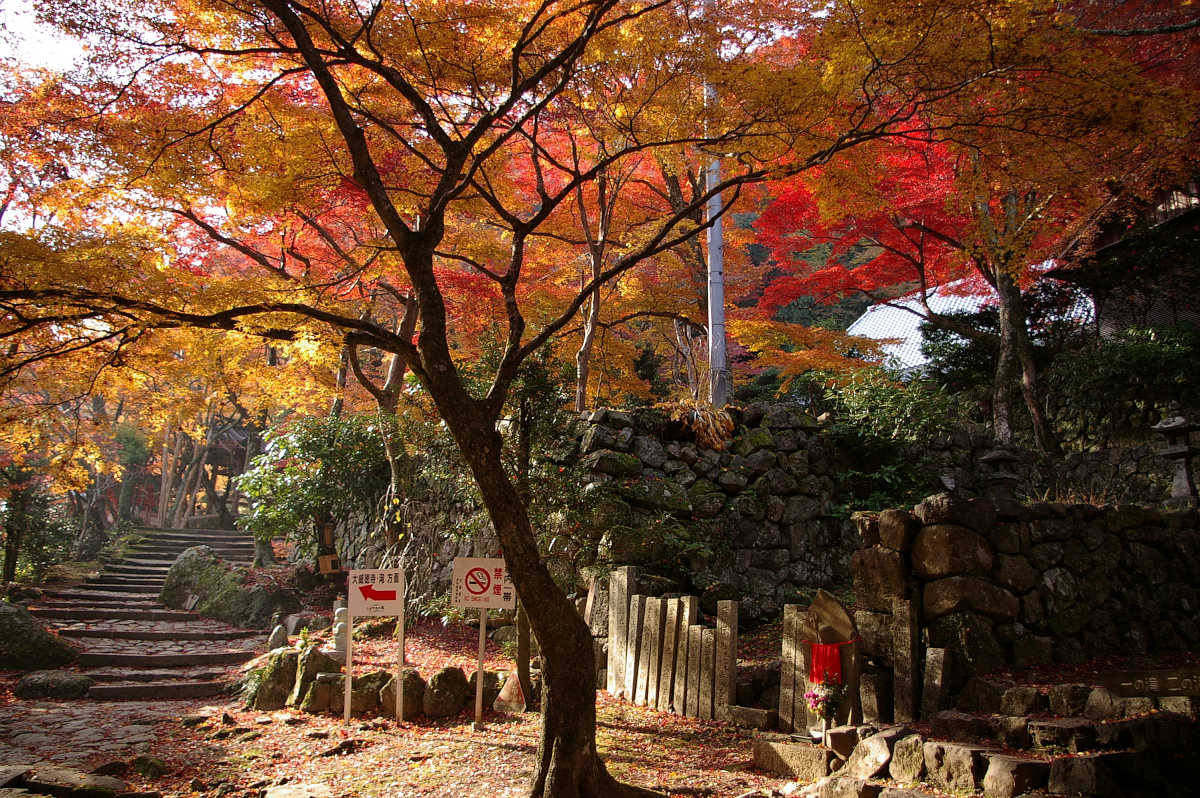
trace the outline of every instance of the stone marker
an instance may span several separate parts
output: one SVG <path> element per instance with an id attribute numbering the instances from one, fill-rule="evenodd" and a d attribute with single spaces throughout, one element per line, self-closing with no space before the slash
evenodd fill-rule
<path id="1" fill-rule="evenodd" d="M 701 654 L 698 717 L 702 719 L 710 720 L 714 718 L 715 657 L 715 630 L 710 628 L 703 628 L 701 635 Z"/>
<path id="2" fill-rule="evenodd" d="M 502 688 L 493 705 L 493 709 L 498 712 L 511 713 L 524 713 L 528 704 L 522 692 L 518 673 L 514 671 L 508 675 Z"/>
<path id="3" fill-rule="evenodd" d="M 267 643 L 267 650 L 270 651 L 279 648 L 285 648 L 289 645 L 287 629 L 281 624 L 275 626 L 269 636 Z"/>
<path id="4" fill-rule="evenodd" d="M 803 668 L 796 677 L 796 690 L 802 697 L 795 702 L 800 704 L 807 681 L 813 654 L 813 644 L 828 645 L 837 643 L 836 654 L 841 672 L 840 683 L 845 685 L 846 693 L 836 711 L 832 725 L 862 722 L 862 709 L 860 689 L 860 666 L 858 654 L 857 629 L 852 617 L 835 597 L 823 589 L 818 589 L 816 597 L 805 614 L 800 618 L 799 633 L 802 642 L 799 647 L 803 662 Z M 807 723 L 810 728 L 822 720 L 809 712 Z M 807 702 L 802 706 L 807 713 Z"/>
<path id="5" fill-rule="evenodd" d="M 863 722 L 868 723 L 883 724 L 892 722 L 893 714 L 892 681 L 892 671 L 871 670 L 863 673 L 860 678 L 860 690 L 863 712 Z"/>
<path id="6" fill-rule="evenodd" d="M 642 628 L 644 609 L 644 596 L 634 594 L 630 599 L 628 614 L 628 623 L 626 637 L 626 652 L 623 681 L 619 695 L 629 701 L 633 701 L 636 696 L 636 690 L 638 679 L 639 660 L 641 655 Z"/>
<path id="7" fill-rule="evenodd" d="M 718 602 L 716 637 L 714 707 L 714 716 L 720 720 L 729 720 L 729 708 L 736 703 L 737 648 L 738 628 L 738 601 L 723 600 Z"/>
<path id="8" fill-rule="evenodd" d="M 836 755 L 832 750 L 812 745 L 811 743 L 795 741 L 787 735 L 773 734 L 764 734 L 755 739 L 753 747 L 753 761 L 755 767 L 779 776 L 796 778 L 805 781 L 817 781 L 830 773 L 830 766 Z"/>
<path id="9" fill-rule="evenodd" d="M 637 590 L 637 568 L 633 566 L 626 566 L 611 571 L 609 579 L 608 632 L 608 650 L 606 683 L 608 692 L 613 695 L 622 694 L 625 672 L 627 636 L 630 598 Z"/>
<path id="10" fill-rule="evenodd" d="M 926 652 L 925 676 L 923 690 L 922 717 L 930 718 L 944 707 L 945 699 L 944 691 L 947 687 L 947 658 L 945 649 L 930 647 Z"/>
<path id="11" fill-rule="evenodd" d="M 647 597 L 645 603 L 642 637 L 642 654 L 640 660 L 638 685 L 635 704 L 654 707 L 657 703 L 657 694 L 660 671 L 662 642 L 664 633 L 664 610 L 663 599 L 656 597 Z"/>
<path id="12" fill-rule="evenodd" d="M 703 626 L 696 624 L 688 627 L 688 667 L 686 709 L 685 714 L 689 717 L 699 717 L 701 694 L 700 686 L 701 678 L 702 641 Z"/>
<path id="13" fill-rule="evenodd" d="M 688 686 L 689 660 L 689 628 L 699 619 L 699 599 L 693 595 L 680 598 L 678 641 L 672 698 L 672 708 L 676 714 L 685 715 Z"/>
<path id="14" fill-rule="evenodd" d="M 681 602 L 679 598 L 665 599 L 663 640 L 660 660 L 659 679 L 655 706 L 658 711 L 670 712 L 672 705 L 672 698 L 675 676 L 675 668 L 679 637 L 679 622 Z"/>
<path id="15" fill-rule="evenodd" d="M 919 655 L 918 647 L 919 641 L 914 601 L 898 598 L 893 601 L 892 648 L 894 666 L 892 687 L 894 720 L 900 723 L 914 721 L 917 716 L 919 682 L 918 677 Z"/>
<path id="16" fill-rule="evenodd" d="M 797 686 L 804 683 L 797 678 L 800 658 L 798 634 L 801 614 L 800 605 L 788 604 L 784 608 L 782 638 L 781 675 L 778 716 L 780 730 L 784 732 L 805 731 L 808 725 L 803 724 L 803 728 L 797 728 L 797 718 L 804 718 L 802 711 L 798 711 L 798 704 L 803 701 L 803 689 L 797 691 Z"/>

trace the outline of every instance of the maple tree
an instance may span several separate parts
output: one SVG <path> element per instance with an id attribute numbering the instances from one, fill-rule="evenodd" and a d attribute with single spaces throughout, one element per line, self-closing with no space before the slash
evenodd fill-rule
<path id="1" fill-rule="evenodd" d="M 1034 17 L 1019 22 L 1022 35 L 1014 47 L 1025 51 L 1029 72 L 1025 81 L 960 98 L 992 111 L 1006 96 L 1013 101 L 1008 116 L 997 116 L 973 131 L 943 136 L 936 115 L 921 119 L 904 138 L 871 143 L 871 156 L 839 161 L 791 181 L 759 220 L 760 238 L 786 272 L 766 288 L 759 306 L 770 313 L 803 294 L 829 301 L 855 293 L 883 302 L 912 287 L 925 320 L 972 340 L 990 339 L 999 353 L 993 385 L 992 413 L 995 435 L 1002 444 L 1013 440 L 1009 392 L 1017 377 L 1038 448 L 1054 454 L 1059 448 L 1045 415 L 1021 288 L 1037 277 L 1039 265 L 1068 252 L 1076 258 L 1087 252 L 1099 229 L 1118 209 L 1152 196 L 1157 189 L 1190 173 L 1198 109 L 1195 93 L 1120 52 L 1084 51 L 1095 37 Z M 991 294 L 999 311 L 999 331 L 995 335 L 933 310 L 927 301 L 931 288 L 966 279 L 957 290 Z M 802 258 L 815 243 L 831 244 L 827 260 L 812 265 Z M 865 263 L 851 263 L 850 255 L 869 247 Z"/>
<path id="2" fill-rule="evenodd" d="M 54 154 L 60 176 L 36 191 L 36 203 L 54 209 L 52 221 L 23 232 L 12 248 L 0 286 L 3 335 L 14 347 L 0 364 L 0 374 L 18 374 L 66 350 L 93 351 L 95 369 L 121 366 L 121 350 L 152 331 L 203 329 L 256 337 L 352 367 L 362 351 L 384 352 L 416 380 L 450 430 L 480 490 L 543 656 L 542 734 L 531 796 L 618 796 L 646 792 L 614 781 L 597 755 L 594 657 L 590 632 L 542 563 L 521 491 L 504 466 L 497 424 L 523 362 L 555 341 L 599 290 L 643 264 L 664 263 L 703 230 L 698 212 L 714 193 L 821 165 L 842 150 L 909 129 L 913 117 L 962 90 L 1002 78 L 1001 55 L 961 47 L 964 14 L 979 36 L 987 26 L 969 2 L 722 2 L 706 14 L 688 2 L 486 0 L 413 3 L 162 0 L 111 2 L 45 5 L 45 17 L 94 41 L 87 70 L 33 86 L 14 100 L 11 126 L 38 133 L 12 139 L 19 164 Z M 597 186 L 642 158 L 672 159 L 681 152 L 720 153 L 728 166 L 721 184 L 643 209 L 601 267 L 562 281 L 564 260 L 584 250 L 560 239 L 585 207 L 601 208 Z M 478 362 L 484 341 L 501 353 L 485 388 L 474 390 L 463 369 Z M 979 122 L 979 111 L 968 104 L 942 114 L 943 130 Z M 366 377 L 381 411 L 390 407 L 389 385 Z M 705 106 L 705 83 L 723 100 Z M 45 257 L 28 258 L 30 241 L 46 250 Z"/>

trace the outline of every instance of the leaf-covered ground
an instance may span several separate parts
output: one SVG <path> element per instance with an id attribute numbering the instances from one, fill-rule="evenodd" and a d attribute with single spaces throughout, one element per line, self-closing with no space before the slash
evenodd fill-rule
<path id="1" fill-rule="evenodd" d="M 158 790 L 165 796 L 215 795 L 254 796 L 264 786 L 285 783 L 316 783 L 328 786 L 333 796 L 430 796 L 496 798 L 524 795 L 538 743 L 539 719 L 535 713 L 512 715 L 485 713 L 483 730 L 472 729 L 473 700 L 459 717 L 436 721 L 423 718 L 398 726 L 393 717 L 354 718 L 348 727 L 331 715 L 307 715 L 289 710 L 263 712 L 243 710 L 239 701 L 179 702 L 177 718 L 159 725 L 151 753 L 165 762 L 170 772 L 152 780 L 132 773 L 124 777 L 135 789 Z M 602 691 L 598 695 L 598 744 L 612 774 L 624 780 L 659 788 L 681 787 L 685 795 L 735 796 L 759 786 L 779 783 L 777 779 L 751 769 L 751 734 L 726 724 L 700 721 L 657 712 L 613 699 Z M 422 624 L 407 631 L 407 660 L 426 676 L 447 665 L 460 666 L 470 675 L 476 664 L 477 630 L 461 625 Z M 391 636 L 354 642 L 354 674 L 395 667 L 397 648 Z M 491 670 L 507 670 L 513 666 L 493 644 L 488 645 L 485 664 Z M 190 727 L 178 721 L 189 715 L 208 715 L 206 723 Z M 0 705 L 12 702 L 10 682 L 0 685 Z"/>

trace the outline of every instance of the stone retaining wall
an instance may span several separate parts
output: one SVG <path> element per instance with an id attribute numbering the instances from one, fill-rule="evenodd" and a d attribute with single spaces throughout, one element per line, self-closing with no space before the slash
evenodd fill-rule
<path id="1" fill-rule="evenodd" d="M 678 571 L 701 596 L 707 612 L 715 611 L 714 600 L 746 597 L 740 608 L 744 619 L 774 616 L 803 589 L 819 586 L 832 587 L 845 573 L 855 545 L 852 527 L 829 514 L 834 490 L 828 441 L 815 419 L 787 406 L 752 406 L 740 412 L 740 423 L 724 451 L 698 445 L 691 431 L 650 410 L 634 414 L 601 409 L 589 415 L 581 427 L 578 462 L 585 479 L 584 493 L 593 504 L 593 526 L 602 537 L 600 553 L 615 564 L 650 565 L 677 560 Z"/>
<path id="2" fill-rule="evenodd" d="M 1196 613 L 1200 600 L 1200 518 L 1196 510 L 1161 512 L 1130 505 L 1102 506 L 967 499 L 941 494 L 924 499 L 912 512 L 893 510 L 855 516 L 863 546 L 853 555 L 852 566 L 858 610 L 856 619 L 866 655 L 885 678 L 895 665 L 892 620 L 896 602 L 911 603 L 920 616 L 920 635 L 929 647 L 946 649 L 950 657 L 950 692 L 968 677 L 1006 666 L 1024 667 L 1055 662 L 1076 663 L 1097 655 L 1186 649 L 1200 642 Z"/>

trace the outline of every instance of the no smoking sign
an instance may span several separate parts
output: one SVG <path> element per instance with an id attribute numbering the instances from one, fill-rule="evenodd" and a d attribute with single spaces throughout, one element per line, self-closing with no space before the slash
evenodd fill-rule
<path id="1" fill-rule="evenodd" d="M 515 608 L 515 591 L 508 577 L 504 560 L 500 558 L 455 558 L 453 565 L 452 584 L 452 606 L 477 609 L 496 608 Z"/>

